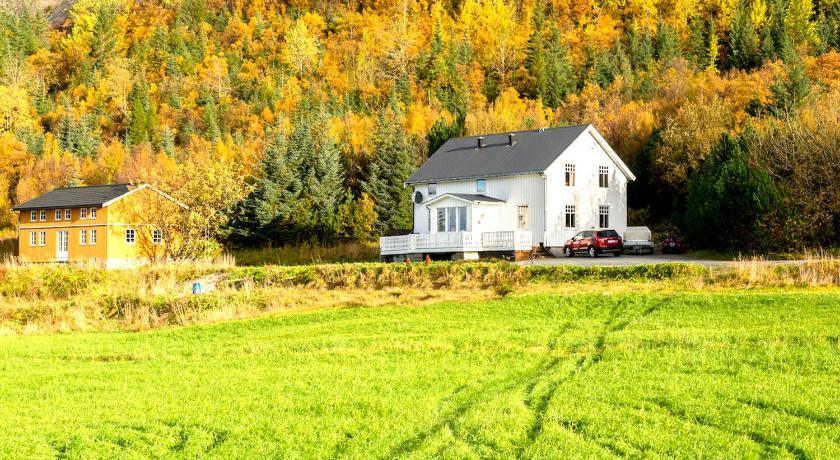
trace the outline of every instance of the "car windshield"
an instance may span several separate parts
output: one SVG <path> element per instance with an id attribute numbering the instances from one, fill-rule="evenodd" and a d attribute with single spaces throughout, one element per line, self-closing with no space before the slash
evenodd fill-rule
<path id="1" fill-rule="evenodd" d="M 601 231 L 597 232 L 597 236 L 600 237 L 619 237 L 618 233 L 614 230 L 604 230 L 606 231 Z"/>

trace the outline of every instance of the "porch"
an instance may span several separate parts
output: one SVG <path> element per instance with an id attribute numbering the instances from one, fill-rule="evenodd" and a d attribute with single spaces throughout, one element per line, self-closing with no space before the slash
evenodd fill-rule
<path id="1" fill-rule="evenodd" d="M 380 238 L 380 252 L 381 256 L 433 253 L 468 253 L 514 251 L 530 251 L 533 246 L 533 232 L 528 231 L 463 232 L 442 232 L 404 235 Z"/>

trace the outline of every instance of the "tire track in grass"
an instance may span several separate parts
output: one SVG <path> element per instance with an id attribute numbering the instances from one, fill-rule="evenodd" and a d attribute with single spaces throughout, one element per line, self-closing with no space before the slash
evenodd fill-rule
<path id="1" fill-rule="evenodd" d="M 593 353 L 579 357 L 575 365 L 569 373 L 551 384 L 546 392 L 536 399 L 536 403 L 532 404 L 531 394 L 526 394 L 525 405 L 534 412 L 534 421 L 528 431 L 526 442 L 517 450 L 517 457 L 522 457 L 526 449 L 534 444 L 542 432 L 549 404 L 559 387 L 576 376 L 588 370 L 602 360 L 606 345 L 606 339 L 608 334 L 622 331 L 634 322 L 640 320 L 661 308 L 672 300 L 675 294 L 673 294 L 648 307 L 636 315 L 631 315 L 618 321 L 622 314 L 621 308 L 624 304 L 623 299 L 612 306 L 608 319 L 603 324 L 601 332 L 595 340 Z M 606 445 L 572 429 L 569 431 L 617 455 L 613 446 Z"/>
<path id="2" fill-rule="evenodd" d="M 523 380 L 527 382 L 534 382 L 532 388 L 536 385 L 540 377 L 558 366 L 562 360 L 558 356 L 541 361 L 530 372 L 520 373 L 525 376 L 515 375 L 507 377 L 496 383 L 490 382 L 474 390 L 472 395 L 463 403 L 457 406 L 445 414 L 443 418 L 428 428 L 405 440 L 389 451 L 382 459 L 390 459 L 404 456 L 416 450 L 431 436 L 447 426 L 453 427 L 453 434 L 457 434 L 457 420 L 484 399 L 513 390 L 522 384 Z M 557 340 L 569 331 L 573 325 L 570 321 L 566 321 L 555 336 L 549 342 L 549 351 L 553 352 L 556 348 Z M 464 387 L 460 386 L 453 392 L 452 396 L 462 391 Z M 457 437 L 473 446 L 477 444 L 471 443 L 462 436 Z M 508 381 L 505 386 L 499 388 L 498 384 Z"/>
<path id="3" fill-rule="evenodd" d="M 739 437 L 745 437 L 751 440 L 757 444 L 764 450 L 766 454 L 772 454 L 776 450 L 783 450 L 791 454 L 796 458 L 800 460 L 810 460 L 810 455 L 802 449 L 792 444 L 786 442 L 776 441 L 758 432 L 749 430 L 738 430 L 726 427 L 713 422 L 702 415 L 691 415 L 684 409 L 679 407 L 667 400 L 660 398 L 651 398 L 645 400 L 656 406 L 669 415 L 685 422 L 696 425 L 714 429 Z"/>
<path id="4" fill-rule="evenodd" d="M 830 415 L 823 415 L 815 413 L 809 409 L 794 407 L 786 407 L 780 406 L 762 399 L 745 399 L 741 398 L 735 400 L 740 403 L 757 409 L 775 411 L 790 416 L 803 419 L 813 423 L 836 426 L 840 425 L 840 419 L 834 417 Z"/>

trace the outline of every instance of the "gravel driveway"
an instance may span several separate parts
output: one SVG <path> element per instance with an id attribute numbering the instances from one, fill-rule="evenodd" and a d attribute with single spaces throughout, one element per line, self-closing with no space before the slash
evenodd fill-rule
<path id="1" fill-rule="evenodd" d="M 732 265 L 738 263 L 734 261 L 703 259 L 694 257 L 686 254 L 674 254 L 632 255 L 626 254 L 619 257 L 608 255 L 602 255 L 593 259 L 583 255 L 579 255 L 570 258 L 566 257 L 536 259 L 532 261 L 520 261 L 515 263 L 522 265 L 567 265 L 590 266 L 596 265 L 603 266 L 622 266 L 663 263 L 670 262 L 679 262 L 700 264 L 707 267 L 723 267 Z M 767 261 L 761 263 L 774 264 L 794 264 L 801 261 Z"/>

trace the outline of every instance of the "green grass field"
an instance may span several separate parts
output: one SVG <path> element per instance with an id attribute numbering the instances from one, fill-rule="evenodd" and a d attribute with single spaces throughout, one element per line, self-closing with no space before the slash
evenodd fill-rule
<path id="1" fill-rule="evenodd" d="M 288 313 L 256 319 L 137 333 L 83 333 L 0 337 L 0 457 L 114 458 L 123 457 L 430 458 L 584 458 L 622 456 L 840 458 L 840 295 L 836 289 L 750 291 L 723 290 L 681 293 L 547 294 L 516 296 L 488 302 L 407 307 L 351 308 Z"/>

